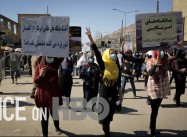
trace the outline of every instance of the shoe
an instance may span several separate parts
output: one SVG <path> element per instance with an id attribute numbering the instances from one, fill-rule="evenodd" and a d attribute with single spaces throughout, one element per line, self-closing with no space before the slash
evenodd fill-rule
<path id="1" fill-rule="evenodd" d="M 118 105 L 117 106 L 116 111 L 118 112 L 122 111 L 121 110 L 122 105 L 120 104 Z"/>
<path id="2" fill-rule="evenodd" d="M 155 134 L 158 135 L 160 135 L 160 131 L 159 130 L 155 130 Z"/>
<path id="3" fill-rule="evenodd" d="M 14 84 L 14 81 L 11 83 Z"/>
<path id="4" fill-rule="evenodd" d="M 60 129 L 56 129 L 56 131 L 57 135 L 61 135 L 62 134 L 62 130 Z"/>
<path id="5" fill-rule="evenodd" d="M 150 101 L 149 100 L 148 98 L 146 102 L 148 104 L 146 105 L 151 105 Z"/>
<path id="6" fill-rule="evenodd" d="M 109 131 L 107 134 L 106 132 L 104 136 L 107 137 L 111 137 L 111 135 Z"/>
<path id="7" fill-rule="evenodd" d="M 35 94 L 33 93 L 31 93 L 30 97 L 31 99 L 35 99 Z"/>
<path id="8" fill-rule="evenodd" d="M 177 104 L 176 103 L 177 107 L 182 107 L 182 105 L 181 104 Z"/>

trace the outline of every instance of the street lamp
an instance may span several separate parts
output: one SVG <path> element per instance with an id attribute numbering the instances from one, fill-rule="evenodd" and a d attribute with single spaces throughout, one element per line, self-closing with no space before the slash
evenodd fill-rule
<path id="1" fill-rule="evenodd" d="M 140 12 L 138 10 L 130 11 L 124 11 L 117 9 L 113 9 L 113 10 L 121 12 L 125 14 L 125 34 L 124 32 L 126 38 L 126 14 L 136 12 Z"/>
<path id="2" fill-rule="evenodd" d="M 96 31 L 96 39 L 98 39 L 99 37 L 100 41 L 101 47 L 102 45 L 102 33 L 100 31 Z"/>

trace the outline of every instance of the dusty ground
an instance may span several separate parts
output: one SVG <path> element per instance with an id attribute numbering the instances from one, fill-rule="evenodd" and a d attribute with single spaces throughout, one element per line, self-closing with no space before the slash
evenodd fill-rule
<path id="1" fill-rule="evenodd" d="M 18 84 L 11 84 L 10 76 L 3 80 L 1 85 L 0 90 L 4 94 L 0 94 L 0 99 L 1 105 L 4 100 L 5 98 L 9 97 L 14 100 L 12 105 L 9 101 L 6 108 L 2 109 L 2 105 L 0 111 L 0 136 L 42 136 L 40 124 L 39 120 L 34 121 L 34 118 L 36 118 L 35 104 L 33 100 L 29 97 L 32 86 L 32 78 L 28 75 L 22 75 L 18 80 Z M 125 94 L 125 98 L 123 104 L 122 111 L 115 114 L 113 122 L 111 124 L 111 128 L 112 136 L 136 136 L 141 137 L 150 135 L 149 126 L 150 110 L 150 106 L 146 104 L 146 98 L 147 94 L 144 88 L 143 83 L 143 79 L 140 79 L 140 82 L 135 82 L 136 85 L 138 98 L 134 99 L 131 89 L 130 83 L 127 83 L 127 87 L 128 93 Z M 178 136 L 187 136 L 187 94 L 182 95 L 181 99 L 183 104 L 183 108 L 177 108 L 172 99 L 175 91 L 173 82 L 171 86 L 172 95 L 162 101 L 162 107 L 160 107 L 159 112 L 157 123 L 157 128 L 160 129 L 162 136 L 169 136 L 173 135 Z M 87 116 L 81 120 L 74 120 L 71 118 L 73 114 L 79 115 L 82 113 L 70 110 L 63 105 L 63 111 L 59 112 L 60 120 L 60 126 L 64 132 L 59 136 L 78 136 L 76 135 L 85 136 L 99 136 L 103 135 L 101 127 L 98 123 L 98 121 L 94 120 Z M 82 86 L 82 81 L 76 77 L 73 78 L 74 85 L 72 91 L 72 97 L 83 97 Z M 51 119 L 50 117 L 49 126 L 49 136 L 57 136 Z M 24 117 L 26 120 L 21 121 L 16 118 L 17 115 L 15 111 L 19 109 L 23 109 L 19 113 L 19 117 Z M 21 99 L 21 98 L 26 100 L 21 100 L 19 105 L 16 108 L 15 100 Z M 15 117 L 9 121 L 3 116 L 6 115 L 9 119 L 12 113 Z M 68 120 L 63 116 L 67 116 L 67 112 L 69 115 L 69 120 Z M 63 113 L 66 112 L 66 114 Z"/>

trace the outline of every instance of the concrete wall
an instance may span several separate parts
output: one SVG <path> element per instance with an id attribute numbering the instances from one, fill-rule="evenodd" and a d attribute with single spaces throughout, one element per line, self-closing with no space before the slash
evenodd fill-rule
<path id="1" fill-rule="evenodd" d="M 187 41 L 187 0 L 173 0 L 173 9 L 171 10 L 176 11 L 182 11 L 183 20 L 184 26 L 184 41 Z"/>

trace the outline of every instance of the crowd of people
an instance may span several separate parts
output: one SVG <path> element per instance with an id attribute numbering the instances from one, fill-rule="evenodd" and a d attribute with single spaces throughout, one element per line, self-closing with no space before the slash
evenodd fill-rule
<path id="1" fill-rule="evenodd" d="M 152 54 L 133 54 L 132 50 L 123 51 L 123 45 L 119 52 L 118 52 L 111 48 L 106 49 L 103 53 L 100 53 L 92 37 L 90 29 L 88 27 L 86 33 L 89 39 L 91 51 L 86 60 L 82 61 L 79 67 L 79 78 L 83 80 L 83 96 L 87 102 L 98 95 L 106 100 L 109 105 L 109 113 L 105 118 L 99 121 L 106 137 L 110 137 L 110 124 L 116 111 L 117 111 L 119 105 L 121 106 L 127 90 L 125 88 L 128 81 L 130 82 L 132 89 L 133 96 L 136 100 L 137 96 L 135 83 L 135 79 L 138 81 L 140 77 L 143 77 L 145 82 L 144 86 L 147 91 L 147 101 L 151 108 L 150 117 L 150 123 L 151 137 L 155 137 L 159 133 L 156 129 L 156 123 L 159 107 L 163 99 L 170 95 L 170 85 L 173 78 L 175 80 L 176 92 L 173 101 L 175 101 L 177 107 L 182 107 L 181 100 L 180 101 L 181 95 L 185 93 L 185 88 L 187 72 L 187 62 L 186 53 L 183 47 L 183 41 L 178 41 L 178 48 L 173 51 L 167 52 L 163 50 L 156 50 L 152 51 Z M 72 73 L 76 73 L 74 64 L 78 62 L 72 54 L 68 58 L 46 57 L 33 56 L 29 58 L 30 69 L 28 73 L 32 75 L 33 82 L 33 86 L 30 97 L 35 100 L 36 106 L 43 110 L 47 109 L 47 120 L 43 117 L 41 121 L 42 132 L 44 137 L 48 136 L 48 129 L 49 115 L 51 115 L 53 119 L 57 134 L 60 135 L 62 131 L 59 126 L 59 120 L 54 118 L 54 117 L 58 117 L 58 110 L 54 110 L 53 99 L 54 97 L 58 98 L 59 103 L 54 105 L 58 106 L 62 105 L 62 101 L 63 97 L 68 97 L 70 102 L 72 86 L 73 86 L 73 77 Z M 17 83 L 20 67 L 19 69 L 21 57 L 14 49 L 10 53 L 10 75 L 13 83 Z M 56 116 L 51 111 L 56 111 Z M 3 47 L 1 47 L 2 51 Z"/>

